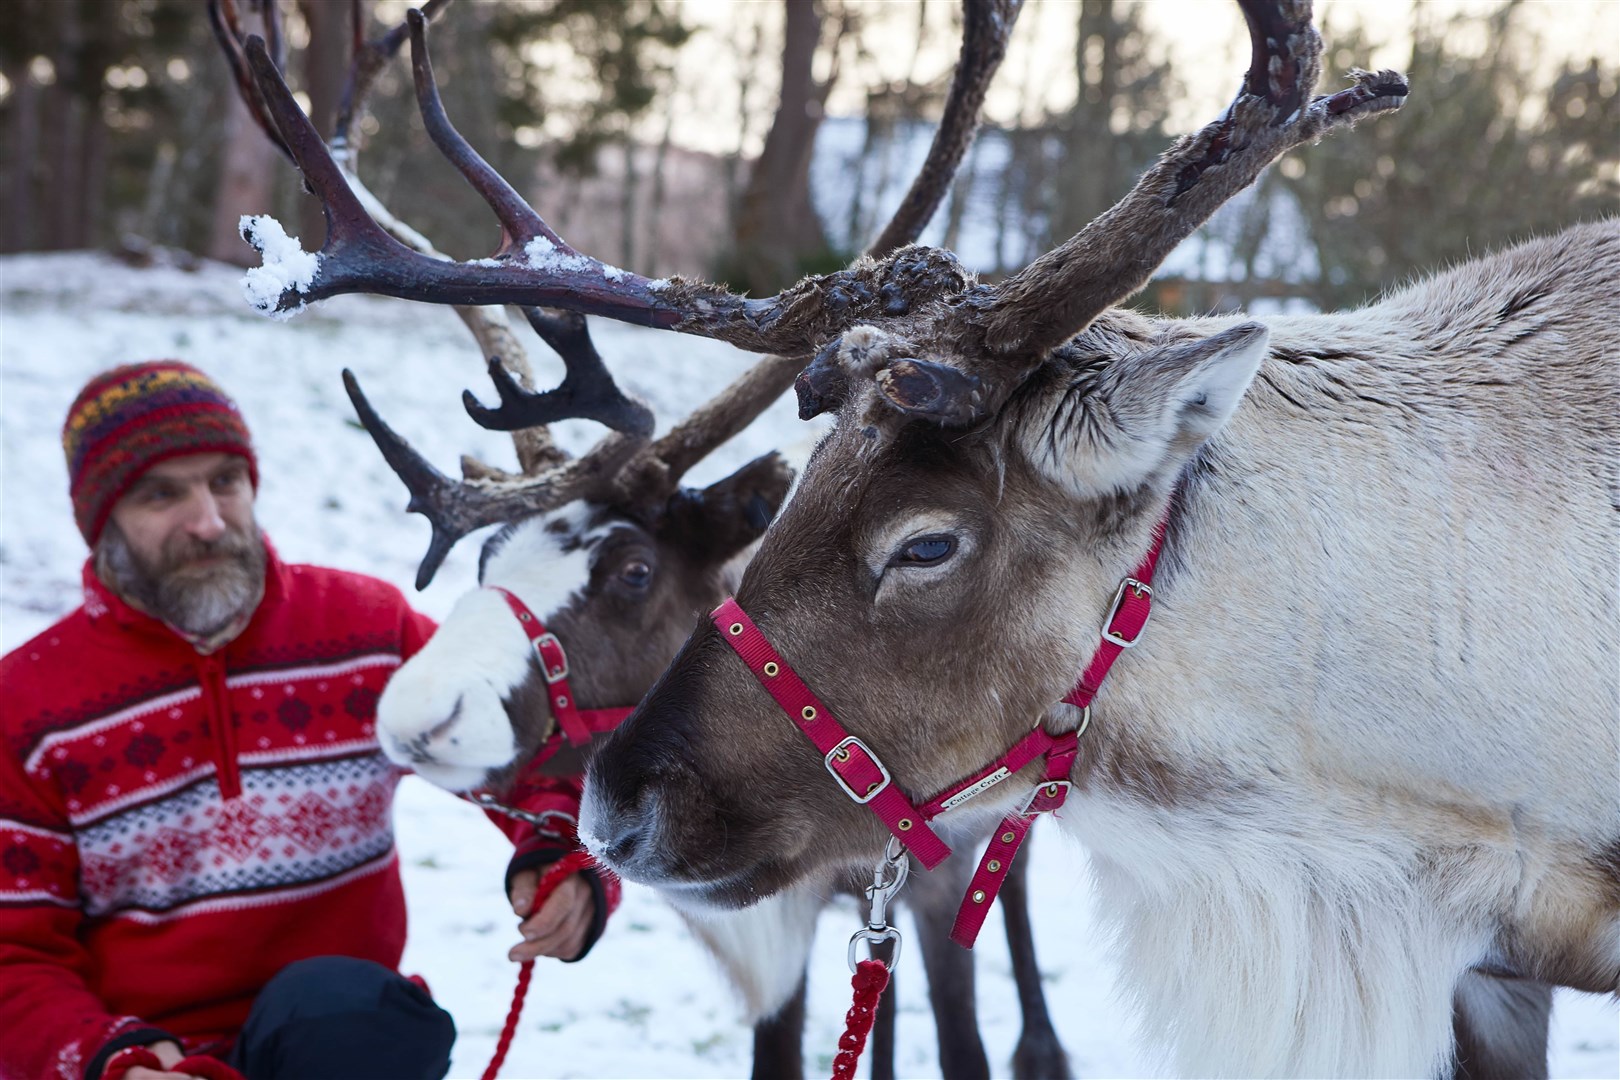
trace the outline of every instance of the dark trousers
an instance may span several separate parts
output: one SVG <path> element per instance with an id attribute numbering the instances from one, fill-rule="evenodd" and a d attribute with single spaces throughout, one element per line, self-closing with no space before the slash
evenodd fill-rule
<path id="1" fill-rule="evenodd" d="M 449 1072 L 450 1050 L 456 1035 L 453 1019 L 419 986 L 374 962 L 344 957 L 316 957 L 293 963 L 276 975 L 257 997 L 228 1062 L 250 1080 L 438 1080 Z"/>

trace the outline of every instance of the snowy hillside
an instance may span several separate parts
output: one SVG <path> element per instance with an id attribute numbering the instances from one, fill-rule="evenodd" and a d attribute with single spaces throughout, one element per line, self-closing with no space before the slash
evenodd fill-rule
<path id="1" fill-rule="evenodd" d="M 262 454 L 259 517 L 284 557 L 373 573 L 408 590 L 427 538 L 426 522 L 403 514 L 404 491 L 353 419 L 337 371 L 352 367 L 384 417 L 447 473 L 464 451 L 510 465 L 510 442 L 473 426 L 458 404 L 464 386 L 492 398 L 471 340 L 450 311 L 367 297 L 328 301 L 287 324 L 252 315 L 241 298 L 236 270 L 133 270 L 97 255 L 0 258 L 0 650 L 13 648 L 77 604 L 83 545 L 71 521 L 58 431 L 70 399 L 89 376 L 118 362 L 159 357 L 185 358 L 213 374 L 241 402 Z M 645 889 L 627 885 L 624 905 L 591 957 L 576 966 L 542 962 L 504 1075 L 514 1077 L 726 1077 L 748 1075 L 752 1041 L 716 972 L 675 915 Z M 404 969 L 424 975 L 461 1030 L 452 1075 L 478 1076 L 505 1017 L 516 969 L 504 956 L 517 937 L 500 889 L 506 842 L 471 808 L 412 778 L 399 792 L 398 832 L 412 922 Z M 1034 919 L 1054 1015 L 1079 1077 L 1146 1076 L 1152 1060 L 1135 1047 L 1092 921 L 1080 855 L 1040 828 L 1031 851 Z M 664 426 L 741 371 L 749 358 L 723 345 L 598 321 L 593 328 L 601 352 L 628 388 L 653 403 Z M 812 1075 L 826 1072 L 849 1000 L 843 943 L 860 922 L 851 904 L 824 915 L 812 971 L 807 1066 Z M 1555 1077 L 1612 1077 L 1620 1073 L 1615 1007 L 1606 999 L 1568 993 L 1555 1010 Z M 1006 946 L 993 918 L 979 946 L 981 1016 L 991 1061 L 1003 1072 L 1019 1029 Z M 939 1075 L 917 950 L 907 949 L 899 971 L 901 1076 Z M 810 434 L 786 399 L 690 478 L 704 483 L 772 447 L 804 444 Z M 477 543 L 465 540 L 416 603 L 438 618 L 473 580 Z M 578 452 L 598 434 L 586 424 L 559 425 L 558 441 Z M 535 342 L 537 366 L 558 377 L 561 367 Z"/>

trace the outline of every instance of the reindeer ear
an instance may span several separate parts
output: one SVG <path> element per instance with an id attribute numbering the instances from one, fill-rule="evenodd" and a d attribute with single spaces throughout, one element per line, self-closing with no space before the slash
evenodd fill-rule
<path id="1" fill-rule="evenodd" d="M 682 489 L 670 497 L 659 531 L 664 538 L 714 559 L 726 559 L 760 537 L 778 512 L 791 484 L 793 472 L 780 455 L 772 452 L 750 462 L 729 476 L 703 489 Z"/>
<path id="2" fill-rule="evenodd" d="M 1192 439 L 1189 451 L 1216 433 L 1232 415 L 1266 355 L 1270 330 L 1258 322 L 1247 322 L 1201 340 L 1152 352 L 1116 365 L 1110 371 L 1106 390 L 1112 411 L 1127 430 L 1150 438 L 1157 435 L 1177 443 Z"/>
<path id="3" fill-rule="evenodd" d="M 1061 398 L 1049 428 L 1036 439 L 1024 436 L 1033 461 L 1053 479 L 1083 496 L 1128 491 L 1175 474 L 1200 445 L 1221 429 L 1235 411 L 1267 352 L 1269 330 L 1261 324 L 1249 321 L 1206 338 L 1117 359 L 1109 366 L 1083 403 L 1088 422 L 1076 423 L 1076 415 Z"/>

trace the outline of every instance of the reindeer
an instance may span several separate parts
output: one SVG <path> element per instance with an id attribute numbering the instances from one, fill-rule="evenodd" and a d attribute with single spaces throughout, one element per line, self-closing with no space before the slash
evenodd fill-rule
<path id="1" fill-rule="evenodd" d="M 1240 94 L 1219 119 L 1173 146 L 1116 207 L 1000 285 L 981 284 L 948 253 L 913 247 L 753 300 L 701 282 L 648 282 L 565 249 L 531 208 L 491 198 L 508 242 L 479 266 L 428 265 L 405 252 L 327 245 L 313 273 L 266 258 L 282 286 L 263 306 L 284 311 L 349 290 L 452 303 L 536 300 L 790 355 L 817 352 L 797 383 L 802 413 L 837 416 L 737 588 L 590 762 L 582 836 L 604 862 L 690 906 L 737 907 L 868 861 L 888 839 L 937 862 L 946 831 L 1003 817 L 993 841 L 1011 847 L 1035 815 L 1062 807 L 1060 825 L 1084 845 L 1146 1033 L 1189 1075 L 1543 1075 L 1548 984 L 1613 993 L 1620 968 L 1620 818 L 1614 785 L 1620 620 L 1612 589 L 1620 492 L 1615 313 L 1620 223 L 1597 222 L 1469 263 L 1354 312 L 1279 319 L 1154 319 L 1113 306 L 1136 292 L 1172 247 L 1283 152 L 1401 103 L 1408 89 L 1396 74 L 1356 72 L 1350 89 L 1313 99 L 1322 46 L 1301 0 L 1242 0 L 1254 51 Z M 329 208 L 342 203 L 317 154 L 299 163 Z"/>
<path id="2" fill-rule="evenodd" d="M 455 542 L 486 525 L 503 526 L 482 546 L 478 587 L 464 596 L 426 648 L 395 676 L 379 705 L 379 740 L 390 757 L 429 781 L 504 810 L 497 796 L 529 770 L 579 772 L 582 748 L 563 744 L 558 719 L 581 708 L 600 727 L 628 711 L 591 707 L 636 702 L 673 655 L 695 618 L 729 594 L 754 544 L 784 498 L 792 473 L 779 454 L 765 455 L 701 491 L 680 486 L 686 471 L 746 426 L 789 388 L 805 359 L 770 355 L 655 443 L 651 410 L 619 392 L 578 314 L 524 306 L 528 324 L 564 362 L 567 374 L 558 389 L 536 395 L 525 353 L 497 308 L 457 306 L 485 355 L 501 404 L 489 409 L 467 394 L 466 408 L 478 424 L 514 433 L 522 473 L 515 476 L 466 457 L 460 482 L 442 475 L 381 419 L 349 371 L 343 379 L 359 418 L 432 526 L 432 540 L 417 573 L 417 588 L 427 586 Z M 817 918 L 832 891 L 860 893 L 859 884 L 835 876 L 749 912 L 690 920 L 756 1018 L 755 1076 L 801 1076 L 806 964 Z M 972 138 L 985 90 L 1003 55 L 1018 6 L 971 5 L 966 13 L 961 58 L 934 145 L 916 182 L 872 249 L 880 255 L 911 242 L 931 218 Z M 989 1065 L 977 1028 L 972 957 L 947 946 L 954 896 L 967 881 L 965 865 L 920 880 L 911 905 L 920 926 L 945 1075 L 989 1076 Z M 357 46 L 330 155 L 365 214 L 396 241 L 430 258 L 444 259 L 421 234 L 391 215 L 357 178 L 354 132 L 372 82 L 406 37 L 402 28 Z M 1026 1019 L 1012 1061 L 1019 1076 L 1065 1077 L 1069 1066 L 1044 1004 L 1021 874 L 1008 885 L 1008 938 Z M 244 101 L 274 144 L 295 158 L 250 67 L 248 42 L 233 0 L 211 0 L 212 21 Z M 505 598 L 524 604 L 566 648 L 566 682 L 550 677 Z M 576 461 L 553 446 L 545 425 L 565 417 L 597 420 L 611 433 Z M 874 1075 L 893 1077 L 893 997 L 877 1030 Z M 271 66 L 282 70 L 276 6 L 265 7 Z M 435 0 L 422 11 L 425 23 L 446 1 Z M 577 700 L 557 705 L 560 688 Z M 353 24 L 365 23 L 356 1 Z"/>

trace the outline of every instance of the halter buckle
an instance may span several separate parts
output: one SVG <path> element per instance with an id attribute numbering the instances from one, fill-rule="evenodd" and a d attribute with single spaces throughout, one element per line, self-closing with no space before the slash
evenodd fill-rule
<path id="1" fill-rule="evenodd" d="M 533 639 L 533 647 L 539 661 L 543 678 L 549 686 L 569 677 L 569 668 L 567 655 L 556 635 L 549 630 Z M 560 666 L 553 669 L 543 650 L 547 646 L 553 649 L 560 661 Z"/>
<path id="2" fill-rule="evenodd" d="M 1107 615 L 1102 626 L 1101 635 L 1104 640 L 1126 649 L 1134 647 L 1138 642 L 1151 614 L 1152 588 L 1145 583 L 1127 575 L 1122 581 L 1114 596 Z M 1149 605 L 1141 627 L 1137 629 L 1135 636 L 1128 639 L 1113 630 L 1113 623 L 1118 616 L 1125 602 L 1127 590 L 1147 599 Z"/>
<path id="3" fill-rule="evenodd" d="M 824 757 L 824 765 L 843 790 L 855 803 L 863 805 L 870 802 L 891 784 L 891 775 L 876 754 L 858 737 L 852 735 L 846 737 L 831 749 Z M 864 794 L 858 792 L 839 770 L 842 765 L 853 760 L 852 749 L 858 749 L 880 774 L 880 780 L 872 784 Z"/>

